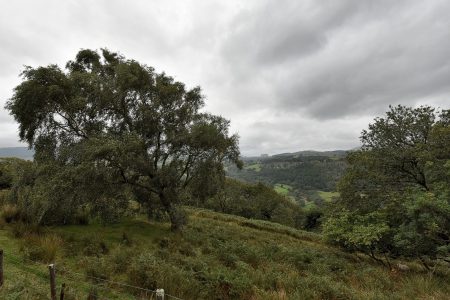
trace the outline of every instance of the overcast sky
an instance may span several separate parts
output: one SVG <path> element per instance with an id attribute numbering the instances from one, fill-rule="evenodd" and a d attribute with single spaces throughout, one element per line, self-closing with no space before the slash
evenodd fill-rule
<path id="1" fill-rule="evenodd" d="M 403 104 L 413 106 L 427 104 L 443 108 L 450 108 L 450 1 L 361 1 L 316 1 L 249 0 L 193 1 L 111 1 L 78 0 L 68 1 L 15 1 L 1 1 L 0 9 L 0 147 L 20 145 L 17 135 L 17 125 L 3 108 L 5 102 L 12 94 L 12 90 L 20 81 L 18 75 L 25 65 L 36 66 L 56 63 L 62 66 L 82 48 L 99 49 L 105 47 L 153 67 L 159 72 L 164 71 L 190 87 L 201 86 L 206 97 L 206 109 L 231 120 L 232 131 L 239 133 L 241 152 L 245 155 L 270 154 L 310 149 L 323 150 L 352 148 L 359 145 L 359 134 L 373 118 L 384 113 L 390 104 Z"/>

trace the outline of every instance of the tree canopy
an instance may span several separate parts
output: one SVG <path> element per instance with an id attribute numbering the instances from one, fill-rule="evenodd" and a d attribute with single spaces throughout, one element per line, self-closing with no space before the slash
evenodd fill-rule
<path id="1" fill-rule="evenodd" d="M 176 207 L 184 190 L 194 182 L 197 189 L 205 188 L 198 184 L 200 177 L 209 175 L 205 169 L 217 175 L 218 180 L 224 180 L 223 163 L 227 159 L 240 167 L 238 143 L 238 136 L 229 134 L 229 121 L 222 117 L 203 112 L 204 100 L 199 87 L 187 89 L 184 84 L 162 73 L 158 73 L 152 68 L 102 48 L 101 53 L 91 50 L 81 50 L 73 61 L 69 61 L 64 70 L 55 65 L 34 68 L 26 67 L 22 74 L 23 80 L 15 89 L 12 97 L 7 103 L 6 107 L 18 122 L 20 139 L 36 149 L 35 160 L 38 164 L 57 164 L 59 172 L 65 172 L 66 178 L 75 178 L 71 187 L 80 195 L 78 201 L 108 199 L 112 201 L 120 189 L 130 191 L 138 201 L 146 206 L 157 200 L 170 217 L 173 229 L 178 229 L 183 223 L 183 216 Z M 79 189 L 93 191 L 92 195 L 80 193 Z"/>
<path id="2" fill-rule="evenodd" d="M 425 261 L 429 259 L 441 259 L 448 260 L 450 253 L 450 133 L 449 110 L 439 112 L 428 106 L 413 108 L 402 106 L 391 107 L 385 117 L 376 119 L 361 135 L 362 149 L 351 153 L 348 158 L 349 166 L 338 185 L 341 198 L 333 205 L 333 211 L 324 225 L 324 231 L 330 240 L 348 249 L 367 252 L 374 256 L 378 254 L 419 258 Z"/>

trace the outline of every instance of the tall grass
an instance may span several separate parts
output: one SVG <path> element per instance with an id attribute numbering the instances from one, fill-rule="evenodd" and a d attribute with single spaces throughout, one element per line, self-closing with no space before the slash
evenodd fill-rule
<path id="1" fill-rule="evenodd" d="M 185 299 L 418 299 L 447 299 L 450 292 L 450 272 L 443 264 L 431 276 L 418 264 L 407 262 L 411 267 L 409 272 L 393 272 L 366 258 L 346 253 L 322 243 L 319 235 L 308 233 L 268 222 L 257 221 L 201 210 L 190 210 L 190 221 L 182 234 L 170 232 L 168 224 L 154 223 L 142 220 L 129 220 L 109 227 L 93 224 L 85 226 L 64 226 L 53 228 L 48 233 L 26 234 L 20 239 L 27 249 L 23 254 L 40 261 L 48 261 L 58 257 L 60 251 L 65 251 L 62 263 L 70 266 L 70 270 L 86 275 L 81 279 L 94 285 L 102 282 L 91 277 L 120 282 L 149 289 L 164 288 L 167 293 Z M 140 297 L 144 291 L 128 287 L 112 286 L 108 287 L 121 294 L 123 299 L 131 296 Z M 54 254 L 44 257 L 42 249 Z M 104 299 L 104 291 L 98 290 L 99 297 Z M 132 238 L 127 234 L 125 239 L 124 231 L 133 234 Z M 40 251 L 29 252 L 36 248 Z"/>
<path id="2" fill-rule="evenodd" d="M 51 234 L 42 234 L 30 233 L 22 236 L 22 241 L 21 250 L 24 256 L 28 259 L 45 263 L 49 263 L 54 262 L 57 255 L 62 249 L 62 239 L 58 235 L 50 233 Z"/>

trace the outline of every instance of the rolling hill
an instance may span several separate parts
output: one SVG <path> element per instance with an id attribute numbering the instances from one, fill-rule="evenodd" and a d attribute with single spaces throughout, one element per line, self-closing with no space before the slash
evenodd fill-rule
<path id="1" fill-rule="evenodd" d="M 5 157 L 15 157 L 28 160 L 32 160 L 34 155 L 34 151 L 29 149 L 26 147 L 6 147 L 4 148 L 0 148 L 0 158 Z"/>
<path id="2" fill-rule="evenodd" d="M 335 196 L 336 184 L 346 168 L 346 162 L 345 158 L 348 151 L 338 150 L 325 152 L 313 151 L 301 151 L 293 153 L 284 153 L 270 156 L 252 157 L 243 157 L 244 165 L 243 170 L 239 170 L 235 167 L 231 166 L 227 166 L 227 176 L 250 183 L 261 182 L 273 187 L 282 194 L 295 199 L 302 205 L 308 206 L 315 205 L 319 205 L 323 202 L 331 200 L 332 196 Z"/>

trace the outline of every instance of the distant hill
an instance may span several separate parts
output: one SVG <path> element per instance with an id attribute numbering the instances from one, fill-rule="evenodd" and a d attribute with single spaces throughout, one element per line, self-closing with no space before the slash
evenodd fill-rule
<path id="1" fill-rule="evenodd" d="M 347 165 L 345 158 L 348 152 L 347 150 L 324 151 L 317 151 L 310 150 L 291 153 L 283 153 L 270 156 L 252 157 L 243 157 L 244 164 L 244 168 L 240 170 L 233 166 L 227 166 L 227 176 L 247 182 L 255 183 L 261 182 L 273 187 L 278 192 L 289 197 L 293 198 L 303 205 L 319 204 L 328 201 L 336 195 L 336 184 L 342 175 Z"/>
<path id="2" fill-rule="evenodd" d="M 311 156 L 316 156 L 337 157 L 345 157 L 348 151 L 344 150 L 322 151 L 307 150 L 303 151 L 300 151 L 292 153 L 285 153 L 273 155 L 270 157 L 277 157 L 281 156 L 286 157 L 290 157 Z"/>
<path id="3" fill-rule="evenodd" d="M 34 152 L 34 150 L 31 150 L 26 147 L 7 147 L 5 148 L 0 148 L 0 158 L 5 157 L 14 157 L 29 160 L 33 160 Z"/>

